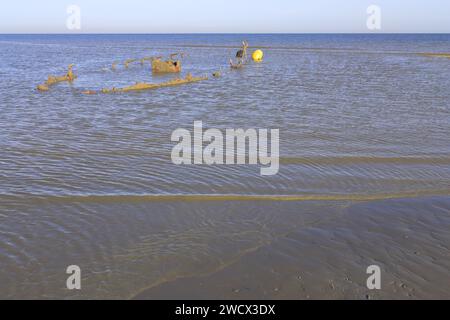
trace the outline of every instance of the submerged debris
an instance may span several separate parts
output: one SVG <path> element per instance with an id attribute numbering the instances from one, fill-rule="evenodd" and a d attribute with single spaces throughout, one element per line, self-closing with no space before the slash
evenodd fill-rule
<path id="1" fill-rule="evenodd" d="M 89 90 L 81 92 L 84 94 L 96 94 L 101 93 L 105 94 L 114 93 L 121 93 L 125 92 L 147 90 L 175 86 L 207 80 L 209 79 L 206 76 L 202 77 L 194 77 L 189 73 L 184 79 L 180 78 L 157 84 L 147 83 L 137 83 L 128 87 L 107 89 L 103 89 L 100 91 L 95 91 Z"/>
<path id="2" fill-rule="evenodd" d="M 68 71 L 66 75 L 58 77 L 56 76 L 48 76 L 48 78 L 44 84 L 41 84 L 36 87 L 40 91 L 48 91 L 50 86 L 60 82 L 71 82 L 77 78 L 77 77 L 73 72 L 73 64 L 72 64 L 68 66 Z"/>
<path id="3" fill-rule="evenodd" d="M 152 72 L 155 73 L 177 73 L 181 72 L 181 61 L 179 60 L 174 60 L 171 58 L 168 60 L 164 61 L 160 59 L 156 59 L 152 60 Z"/>
<path id="4" fill-rule="evenodd" d="M 140 62 L 141 65 L 144 65 L 146 61 L 151 62 L 153 72 L 166 73 L 176 73 L 181 72 L 181 63 L 180 58 L 184 58 L 185 53 L 175 53 L 170 55 L 168 60 L 163 61 L 161 56 L 151 56 L 140 58 L 133 58 L 125 60 L 123 64 L 126 69 L 128 69 L 130 65 L 135 62 Z M 114 62 L 112 65 L 112 71 L 116 70 L 118 63 Z"/>
<path id="5" fill-rule="evenodd" d="M 85 90 L 87 91 L 82 91 L 82 94 L 89 95 L 93 95 L 98 93 L 97 91 L 93 90 Z"/>
<path id="6" fill-rule="evenodd" d="M 124 64 L 125 68 L 129 69 L 128 68 L 130 63 L 137 61 L 137 59 L 129 59 L 127 60 L 126 60 Z"/>
<path id="7" fill-rule="evenodd" d="M 244 63 L 243 63 L 240 61 L 236 63 L 233 62 L 231 58 L 230 61 L 230 67 L 233 69 L 240 69 L 244 67 Z"/>

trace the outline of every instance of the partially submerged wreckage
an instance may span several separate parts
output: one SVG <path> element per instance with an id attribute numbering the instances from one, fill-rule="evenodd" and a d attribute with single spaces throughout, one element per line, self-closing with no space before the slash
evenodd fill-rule
<path id="1" fill-rule="evenodd" d="M 40 91 L 48 91 L 50 87 L 51 86 L 57 83 L 64 82 L 73 82 L 77 77 L 73 72 L 73 64 L 72 64 L 68 66 L 68 71 L 66 75 L 58 77 L 59 76 L 48 76 L 48 78 L 45 83 L 38 85 L 37 89 Z"/>
<path id="2" fill-rule="evenodd" d="M 124 66 L 127 70 L 131 64 L 139 61 L 143 66 L 147 60 L 151 62 L 151 64 L 153 73 L 181 73 L 181 58 L 184 58 L 184 53 L 175 53 L 170 55 L 169 59 L 162 61 L 163 57 L 146 57 L 138 59 L 128 59 L 124 61 Z M 112 70 L 116 70 L 118 63 L 114 62 L 112 65 Z"/>
<path id="3" fill-rule="evenodd" d="M 230 60 L 230 67 L 233 69 L 241 69 L 247 62 L 247 54 L 248 44 L 245 40 L 244 42 L 243 40 L 242 47 L 236 54 L 236 62 L 232 62 L 234 61 L 231 59 Z"/>
<path id="4" fill-rule="evenodd" d="M 160 57 L 153 59 L 152 60 L 152 72 L 155 73 L 180 73 L 181 71 L 181 61 L 180 59 L 176 59 L 178 55 L 179 54 L 172 54 L 168 60 L 163 61 Z M 183 54 L 180 55 L 183 56 Z"/>
<path id="5" fill-rule="evenodd" d="M 137 82 L 136 84 L 121 88 L 116 88 L 97 90 L 87 90 L 80 92 L 83 94 L 98 94 L 121 93 L 154 89 L 181 85 L 208 80 L 208 76 L 194 77 L 189 73 L 185 78 L 177 78 L 166 82 L 158 83 L 153 83 Z M 163 73 L 180 73 L 182 69 L 181 66 L 181 58 L 184 58 L 184 53 L 176 53 L 169 56 L 169 58 L 165 60 L 161 57 L 146 57 L 138 59 L 129 59 L 124 62 L 124 66 L 127 70 L 131 63 L 139 61 L 143 66 L 147 60 L 151 65 L 152 72 L 156 74 Z M 45 83 L 38 85 L 37 88 L 40 91 L 48 91 L 52 85 L 61 82 L 73 82 L 77 77 L 73 72 L 73 64 L 69 66 L 67 74 L 59 77 L 55 76 L 49 76 Z M 248 43 L 244 41 L 241 48 L 236 55 L 237 61 L 230 60 L 230 65 L 232 69 L 241 69 L 247 62 L 247 55 Z M 262 60 L 262 50 L 258 50 L 258 61 L 255 58 L 255 53 L 252 57 L 256 63 Z M 221 72 L 217 71 L 212 74 L 213 77 L 217 78 L 221 76 Z M 118 62 L 114 62 L 111 68 L 113 71 L 117 70 Z"/>
<path id="6" fill-rule="evenodd" d="M 97 94 L 122 93 L 126 92 L 147 90 L 175 86 L 181 85 L 208 80 L 208 77 L 204 76 L 205 77 L 193 77 L 190 73 L 184 78 L 179 78 L 165 82 L 157 84 L 147 83 L 142 82 L 140 83 L 122 88 L 103 89 L 99 91 L 90 90 L 81 92 L 84 94 Z"/>

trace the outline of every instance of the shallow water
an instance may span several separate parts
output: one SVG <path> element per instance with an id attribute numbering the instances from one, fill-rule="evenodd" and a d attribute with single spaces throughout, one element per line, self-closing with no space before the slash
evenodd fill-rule
<path id="1" fill-rule="evenodd" d="M 437 195 L 447 223 L 450 191 L 450 76 L 450 59 L 420 56 L 422 52 L 450 52 L 450 35 L 34 35 L 0 35 L 0 297 L 13 298 L 129 298 L 147 288 L 175 279 L 211 273 L 240 259 L 244 254 L 317 219 L 339 219 L 342 209 L 358 201 L 371 201 L 374 213 L 378 207 L 390 212 L 382 200 L 406 198 L 404 205 L 420 216 L 433 214 Z M 263 177 L 256 166 L 176 166 L 171 163 L 171 132 L 179 127 L 190 130 L 197 119 L 210 128 L 280 128 L 280 173 L 272 177 Z M 174 76 L 152 76 L 148 65 L 132 64 L 129 69 L 110 70 L 112 62 L 155 55 L 165 55 L 178 51 L 184 51 L 183 74 L 203 75 L 222 70 L 223 77 L 185 86 L 126 94 L 85 96 L 80 91 L 131 85 L 137 81 L 162 82 Z M 244 38 L 251 46 L 264 48 L 264 63 L 248 65 L 244 70 L 230 71 L 227 64 Z M 61 83 L 44 94 L 34 90 L 50 74 L 63 75 L 71 62 L 79 77 L 73 84 Z M 85 289 L 76 293 L 65 291 L 65 266 L 78 263 L 83 269 Z M 445 259 L 434 266 L 448 266 L 448 237 L 439 239 Z M 437 226 L 442 220 L 432 219 L 433 223 L 423 226 L 422 232 L 446 233 Z M 287 241 L 284 248 L 294 250 L 298 244 Z M 419 207 L 412 198 L 423 198 Z M 394 255 L 394 264 L 405 258 Z M 447 291 L 437 290 L 435 295 L 442 296 Z M 430 288 L 424 296 L 434 296 Z M 253 298 L 262 296 L 255 291 Z"/>

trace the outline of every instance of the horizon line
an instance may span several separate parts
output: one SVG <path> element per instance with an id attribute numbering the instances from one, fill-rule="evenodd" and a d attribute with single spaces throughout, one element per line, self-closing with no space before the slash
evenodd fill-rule
<path id="1" fill-rule="evenodd" d="M 418 35 L 416 34 L 425 35 L 450 35 L 450 32 L 169 32 L 165 33 L 155 32 L 83 32 L 79 33 L 71 32 L 18 32 L 6 33 L 0 32 L 0 35 Z"/>

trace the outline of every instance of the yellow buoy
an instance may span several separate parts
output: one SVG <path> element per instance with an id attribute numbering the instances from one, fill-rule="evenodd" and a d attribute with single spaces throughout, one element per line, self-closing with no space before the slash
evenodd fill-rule
<path id="1" fill-rule="evenodd" d="M 263 59 L 263 57 L 264 55 L 262 50 L 257 50 L 253 52 L 252 57 L 253 61 L 257 62 L 261 62 Z"/>

